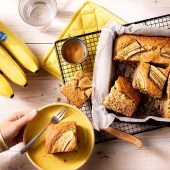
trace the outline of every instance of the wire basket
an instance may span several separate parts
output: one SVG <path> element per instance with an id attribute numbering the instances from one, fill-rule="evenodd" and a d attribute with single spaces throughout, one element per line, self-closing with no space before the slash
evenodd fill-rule
<path id="1" fill-rule="evenodd" d="M 78 70 L 91 69 L 93 68 L 94 64 L 97 47 L 101 31 L 98 31 L 90 33 L 81 35 L 74 37 L 81 39 L 86 45 L 88 49 L 88 55 L 85 61 L 81 64 L 76 65 L 72 65 L 64 61 L 61 54 L 61 48 L 63 44 L 68 38 L 66 39 L 59 40 L 55 42 L 55 47 L 59 65 L 61 74 L 62 75 L 63 83 L 65 83 L 71 79 Z M 111 126 L 126 132 L 130 134 L 134 134 L 147 131 L 152 130 L 159 128 L 163 127 L 162 126 L 150 125 L 143 125 L 118 122 L 113 122 Z M 131 24 L 142 25 L 154 27 L 164 27 L 170 29 L 170 14 L 158 17 L 140 21 L 124 25 L 127 26 Z M 114 139 L 116 139 L 114 137 L 104 132 L 99 132 L 95 131 L 95 137 L 96 143 L 99 143 Z M 90 120 L 91 122 L 92 120 L 92 112 L 91 114 L 92 107 L 90 99 L 89 101 L 85 103 L 81 109 L 87 116 Z"/>

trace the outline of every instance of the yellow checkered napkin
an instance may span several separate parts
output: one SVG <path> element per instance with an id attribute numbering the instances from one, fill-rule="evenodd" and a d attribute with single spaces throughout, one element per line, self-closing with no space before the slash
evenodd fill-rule
<path id="1" fill-rule="evenodd" d="M 95 31 L 101 30 L 104 25 L 109 21 L 112 20 L 116 21 L 121 24 L 125 24 L 126 22 L 107 10 L 100 6 L 90 1 L 86 1 L 81 7 L 72 17 L 71 21 L 70 22 L 64 31 L 59 35 L 58 39 L 61 39 L 70 37 Z M 53 75 L 58 78 L 61 79 L 60 71 L 55 51 L 54 46 L 53 46 L 44 58 L 42 63 L 45 70 L 46 70 Z"/>

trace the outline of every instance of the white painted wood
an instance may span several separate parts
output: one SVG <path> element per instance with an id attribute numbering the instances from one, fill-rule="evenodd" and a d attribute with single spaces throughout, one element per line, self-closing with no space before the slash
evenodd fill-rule
<path id="1" fill-rule="evenodd" d="M 92 156 L 86 165 L 81 170 L 101 170 L 105 169 L 112 170 L 166 170 L 170 169 L 170 128 L 165 128 L 137 135 L 144 143 L 144 147 L 141 149 L 137 149 L 132 145 L 122 141 L 116 140 L 101 144 L 96 145 Z M 36 55 L 40 61 L 52 45 L 47 43 L 53 43 L 56 39 L 57 35 L 62 31 L 69 21 L 73 13 L 82 5 L 85 0 L 58 0 L 58 13 L 56 17 L 56 26 L 51 27 L 47 32 L 43 32 L 28 25 L 23 22 L 18 13 L 18 4 L 19 0 L 0 0 L 0 20 L 1 20 L 12 28 L 29 46 Z M 11 99 L 7 99 L 3 97 L 0 97 L 0 122 L 12 112 L 23 110 L 29 108 L 38 108 L 49 103 L 57 102 L 57 97 L 61 97 L 63 102 L 68 101 L 59 93 L 59 84 L 63 84 L 61 82 L 42 70 L 37 74 L 27 73 L 29 86 L 25 88 L 20 87 L 11 83 L 14 88 L 15 94 L 15 98 Z M 170 0 L 118 0 L 95 0 L 93 1 L 103 6 L 119 16 L 128 22 L 138 21 L 139 20 L 162 15 L 170 13 Z M 0 154 L 0 170 L 36 170 L 27 159 L 25 155 L 23 156 L 17 153 L 22 144 L 19 145 L 11 149 L 10 151 Z M 31 44 L 33 43 L 39 43 L 37 44 Z"/>
<path id="2" fill-rule="evenodd" d="M 58 5 L 58 13 L 56 16 L 56 21 L 54 25 L 50 30 L 50 32 L 48 31 L 43 32 L 31 27 L 23 22 L 19 15 L 18 10 L 18 4 L 19 0 L 12 0 L 14 1 L 6 0 L 0 0 L 1 3 L 0 8 L 0 19 L 10 26 L 25 42 L 30 43 L 43 43 L 41 42 L 49 43 L 53 43 L 60 31 L 64 29 L 72 15 L 83 3 L 86 0 L 59 0 L 57 1 Z M 108 9 L 128 22 L 132 22 L 140 20 L 170 13 L 170 5 L 169 0 L 137 0 L 139 1 L 131 0 L 126 1 L 124 0 L 92 0 L 102 6 L 103 6 Z"/>

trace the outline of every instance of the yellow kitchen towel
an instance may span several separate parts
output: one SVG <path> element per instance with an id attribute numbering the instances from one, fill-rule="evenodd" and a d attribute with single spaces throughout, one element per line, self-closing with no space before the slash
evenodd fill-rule
<path id="1" fill-rule="evenodd" d="M 59 35 L 58 39 L 61 39 L 70 37 L 95 31 L 101 30 L 104 25 L 109 21 L 112 20 L 116 21 L 121 24 L 125 24 L 126 22 L 104 8 L 90 1 L 86 1 L 81 7 L 72 17 L 71 20 L 65 30 Z M 55 50 L 53 45 L 52 47 L 48 53 L 45 56 L 43 60 L 42 64 L 45 70 L 46 70 L 53 75 L 58 78 L 61 79 L 60 69 L 59 68 Z"/>

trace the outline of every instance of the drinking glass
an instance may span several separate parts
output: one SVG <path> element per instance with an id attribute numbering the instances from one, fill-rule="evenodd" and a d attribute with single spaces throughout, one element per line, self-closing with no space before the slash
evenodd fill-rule
<path id="1" fill-rule="evenodd" d="M 57 4 L 56 0 L 20 0 L 18 9 L 19 11 L 19 13 L 22 19 L 28 24 L 38 28 L 43 29 L 47 28 L 51 25 L 53 20 L 55 19 L 57 11 Z"/>

